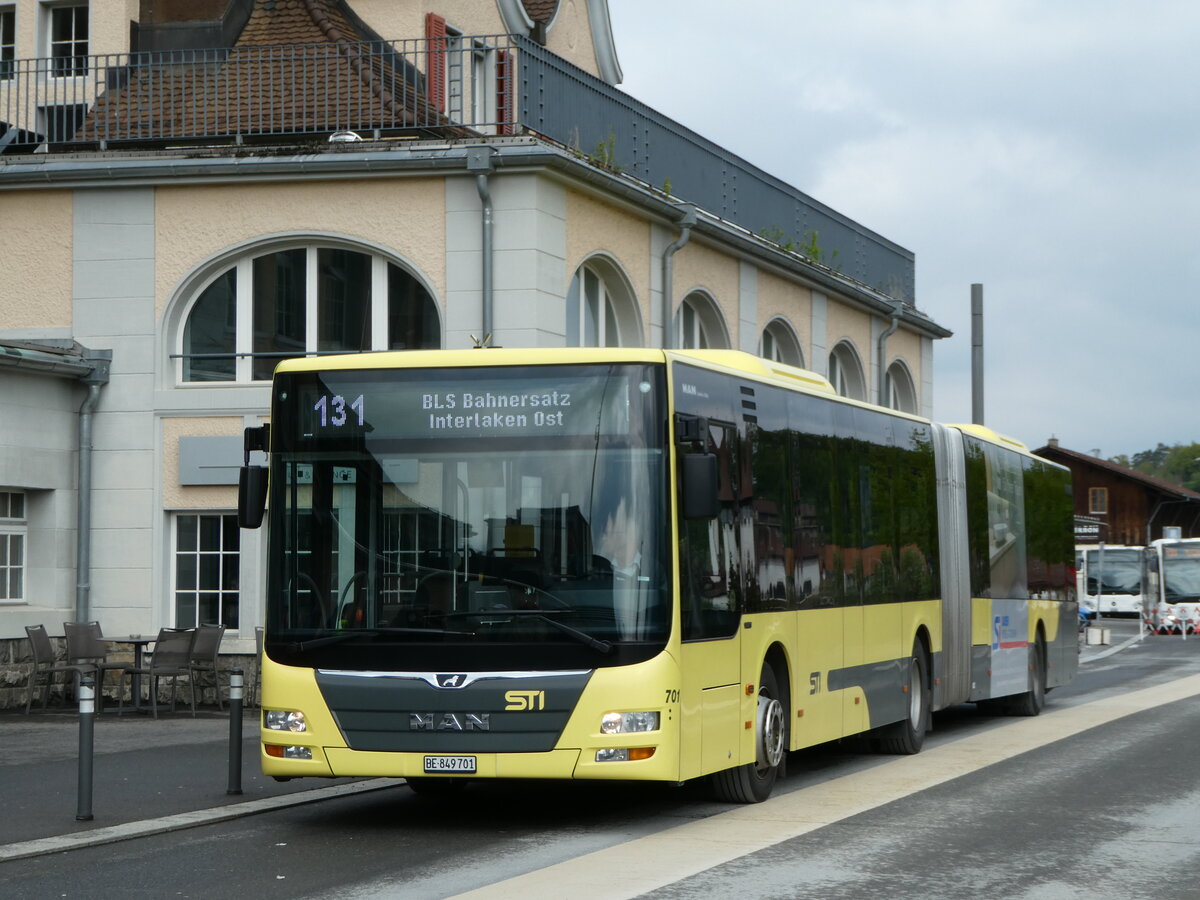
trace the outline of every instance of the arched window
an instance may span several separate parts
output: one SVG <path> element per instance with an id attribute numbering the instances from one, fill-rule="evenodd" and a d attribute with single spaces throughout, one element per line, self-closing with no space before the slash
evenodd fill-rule
<path id="1" fill-rule="evenodd" d="M 180 377 L 183 382 L 268 381 L 279 359 L 307 354 L 438 348 L 442 340 L 437 306 L 428 291 L 411 273 L 379 254 L 346 247 L 309 244 L 249 253 L 207 279 L 186 316 L 179 345 Z"/>
<path id="2" fill-rule="evenodd" d="M 783 319 L 777 318 L 769 322 L 762 332 L 761 341 L 761 356 L 767 359 L 799 367 L 804 365 L 803 356 L 798 339 L 789 324 Z"/>
<path id="3" fill-rule="evenodd" d="M 568 346 L 603 347 L 638 346 L 641 342 L 640 317 L 630 288 L 620 269 L 611 262 L 602 258 L 594 258 L 577 270 L 568 291 L 566 341 Z"/>
<path id="4" fill-rule="evenodd" d="M 866 400 L 866 383 L 859 357 L 852 344 L 847 341 L 841 341 L 832 350 L 829 357 L 829 380 L 839 395 L 858 400 Z"/>
<path id="5" fill-rule="evenodd" d="M 675 316 L 676 338 L 676 346 L 681 349 L 728 349 L 730 345 L 729 337 L 722 315 L 713 300 L 706 293 L 694 291 L 684 298 Z"/>
<path id="6" fill-rule="evenodd" d="M 885 395 L 883 399 L 886 405 L 894 409 L 915 414 L 919 412 L 914 384 L 906 365 L 901 360 L 894 360 L 885 373 Z"/>

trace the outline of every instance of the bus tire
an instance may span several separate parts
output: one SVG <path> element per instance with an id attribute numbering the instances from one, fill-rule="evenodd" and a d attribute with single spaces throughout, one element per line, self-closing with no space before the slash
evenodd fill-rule
<path id="1" fill-rule="evenodd" d="M 773 668 L 765 664 L 760 677 L 756 721 L 756 761 L 719 772 L 710 777 L 715 796 L 722 801 L 738 803 L 753 803 L 765 801 L 770 795 L 784 765 L 787 748 L 787 713 Z"/>
<path id="2" fill-rule="evenodd" d="M 1030 691 L 1013 696 L 1007 703 L 1008 715 L 1029 717 L 1039 715 L 1045 705 L 1046 683 L 1046 655 L 1044 643 L 1040 635 L 1030 647 Z"/>
<path id="3" fill-rule="evenodd" d="M 881 752 L 902 755 L 912 755 L 920 752 L 930 725 L 931 711 L 931 693 L 928 674 L 928 661 L 923 645 L 918 640 L 914 645 L 909 664 L 908 712 L 904 719 L 883 727 L 879 732 L 877 745 Z"/>

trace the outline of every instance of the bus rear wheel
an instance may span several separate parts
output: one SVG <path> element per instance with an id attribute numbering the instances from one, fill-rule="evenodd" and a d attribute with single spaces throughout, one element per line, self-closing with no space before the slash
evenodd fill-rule
<path id="1" fill-rule="evenodd" d="M 1028 691 L 1013 697 L 1007 702 L 1006 711 L 1013 716 L 1038 716 L 1045 705 L 1046 681 L 1046 654 L 1044 644 L 1040 636 L 1030 647 L 1030 679 Z"/>
<path id="2" fill-rule="evenodd" d="M 903 755 L 913 755 L 920 751 L 930 724 L 931 702 L 927 658 L 922 644 L 918 641 L 914 645 L 909 664 L 908 703 L 907 714 L 904 719 L 882 728 L 878 734 L 878 747 L 882 752 Z"/>
<path id="3" fill-rule="evenodd" d="M 760 678 L 756 717 L 756 761 L 716 773 L 711 778 L 713 789 L 717 798 L 727 802 L 746 803 L 762 802 L 769 797 L 784 765 L 787 747 L 787 717 L 784 700 L 772 667 L 768 665 L 763 668 Z"/>

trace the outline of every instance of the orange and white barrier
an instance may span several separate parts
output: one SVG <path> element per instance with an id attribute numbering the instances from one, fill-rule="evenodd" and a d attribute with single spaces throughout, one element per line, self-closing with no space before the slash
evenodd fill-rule
<path id="1" fill-rule="evenodd" d="M 1151 633 L 1161 635 L 1180 634 L 1185 640 L 1188 634 L 1200 635 L 1200 607 L 1193 605 L 1186 606 L 1169 606 L 1142 611 L 1143 626 Z"/>

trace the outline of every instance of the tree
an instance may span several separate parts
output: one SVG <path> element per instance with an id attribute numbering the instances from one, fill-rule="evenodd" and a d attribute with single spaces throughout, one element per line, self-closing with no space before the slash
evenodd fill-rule
<path id="1" fill-rule="evenodd" d="M 1136 453 L 1130 458 L 1124 455 L 1113 457 L 1109 461 L 1135 470 L 1145 475 L 1163 480 L 1190 490 L 1200 492 L 1200 443 L 1178 444 L 1169 447 L 1161 442 L 1152 450 L 1147 450 Z"/>

